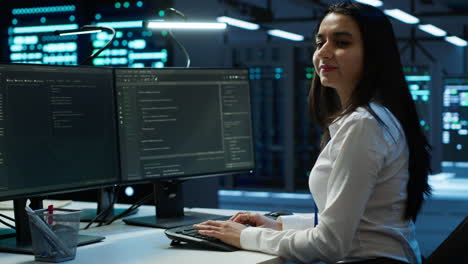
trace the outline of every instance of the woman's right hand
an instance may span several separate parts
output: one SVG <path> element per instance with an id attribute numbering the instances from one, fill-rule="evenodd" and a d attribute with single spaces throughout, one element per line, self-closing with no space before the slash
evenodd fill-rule
<path id="1" fill-rule="evenodd" d="M 268 228 L 280 231 L 282 230 L 282 223 L 278 221 L 272 219 L 261 214 L 249 212 L 239 212 L 229 219 L 231 221 L 251 226 L 256 227 Z"/>

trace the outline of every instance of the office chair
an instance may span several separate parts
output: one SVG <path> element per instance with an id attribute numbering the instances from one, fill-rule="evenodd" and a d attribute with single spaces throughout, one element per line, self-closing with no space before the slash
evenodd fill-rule
<path id="1" fill-rule="evenodd" d="M 453 263 L 460 264 L 468 264 L 468 217 L 465 217 L 464 219 L 449 235 L 437 248 L 423 263 L 426 264 L 449 264 Z"/>

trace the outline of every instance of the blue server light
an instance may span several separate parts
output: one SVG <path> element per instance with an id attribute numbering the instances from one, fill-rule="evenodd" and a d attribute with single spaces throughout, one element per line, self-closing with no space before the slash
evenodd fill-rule
<path id="1" fill-rule="evenodd" d="M 16 34 L 40 33 L 44 33 L 47 32 L 51 33 L 57 30 L 71 30 L 78 29 L 78 25 L 76 24 L 60 24 L 58 25 L 37 26 L 17 27 L 13 27 L 13 33 Z"/>
<path id="2" fill-rule="evenodd" d="M 443 159 L 442 166 L 445 170 L 456 169 L 464 169 L 468 168 L 468 85 L 468 77 L 461 77 L 459 78 L 448 78 L 444 80 L 444 89 L 442 105 L 443 106 L 442 119 L 442 141 Z"/>
<path id="3" fill-rule="evenodd" d="M 443 104 L 442 121 L 442 131 L 443 159 L 442 166 L 446 168 L 468 168 L 468 162 L 467 156 L 468 152 L 468 78 L 460 77 L 462 78 L 448 78 L 444 80 Z"/>
<path id="4" fill-rule="evenodd" d="M 55 6 L 42 6 L 22 8 L 16 8 L 11 11 L 13 16 L 8 31 L 9 57 L 12 62 L 73 65 L 78 63 L 78 53 L 80 49 L 77 44 L 78 36 L 54 36 L 53 31 L 74 30 L 79 28 L 79 15 L 75 5 L 57 5 Z M 116 29 L 116 39 L 110 50 L 104 52 L 94 61 L 94 65 L 113 65 L 139 67 L 165 67 L 168 60 L 168 53 L 166 49 L 165 39 L 159 35 L 153 35 L 151 31 L 144 30 L 142 26 L 145 15 L 138 16 L 138 12 L 142 13 L 145 2 L 141 0 L 133 2 L 126 0 L 108 4 L 97 10 L 93 17 L 95 26 L 107 26 Z M 111 36 L 105 32 L 91 36 L 93 49 L 98 49 L 104 46 Z M 143 20 L 128 20 L 128 10 L 134 12 L 135 16 Z M 154 10 L 157 15 L 165 17 L 165 12 L 160 10 Z M 114 7 L 121 10 L 108 9 Z M 83 51 L 87 55 L 89 51 Z"/>
<path id="5" fill-rule="evenodd" d="M 76 8 L 74 5 L 63 5 L 59 6 L 45 6 L 22 8 L 16 8 L 11 11 L 13 16 L 8 32 L 9 53 L 10 62 L 25 63 L 54 64 L 77 64 L 77 51 L 76 37 L 69 37 L 63 38 L 53 35 L 54 30 L 63 30 L 78 29 L 78 24 L 74 23 Z"/>
<path id="6" fill-rule="evenodd" d="M 119 1 L 114 4 L 114 7 L 120 9 L 109 11 L 108 9 L 96 10 L 95 19 L 94 23 L 98 26 L 107 26 L 116 29 L 116 40 L 112 43 L 112 47 L 108 50 L 101 53 L 100 56 L 93 61 L 94 65 L 100 65 L 138 67 L 155 67 L 160 68 L 165 67 L 168 60 L 168 53 L 166 48 L 165 39 L 143 28 L 143 22 L 145 15 L 137 15 L 143 11 L 144 1 L 130 2 L 132 1 Z M 102 47 L 109 40 L 110 36 L 106 33 L 100 33 L 92 36 L 92 46 L 96 49 Z M 142 18 L 142 20 L 128 20 L 128 10 L 134 11 L 134 17 Z"/>
<path id="7" fill-rule="evenodd" d="M 421 122 L 420 121 L 421 126 L 426 133 L 429 133 L 431 127 L 430 120 L 430 109 L 431 89 L 431 85 L 432 79 L 427 67 L 423 66 L 407 66 L 403 68 L 410 93 L 415 103 L 419 118 L 420 118 Z"/>
<path id="8" fill-rule="evenodd" d="M 143 20 L 137 20 L 135 21 L 125 21 L 107 22 L 103 22 L 97 23 L 97 26 L 104 26 L 111 27 L 115 29 L 130 28 L 141 28 L 143 24 Z"/>
<path id="9" fill-rule="evenodd" d="M 65 5 L 63 6 L 55 6 L 43 7 L 23 8 L 16 8 L 12 10 L 12 14 L 15 15 L 29 15 L 36 14 L 53 13 L 57 13 L 74 12 L 77 8 L 73 5 Z"/>

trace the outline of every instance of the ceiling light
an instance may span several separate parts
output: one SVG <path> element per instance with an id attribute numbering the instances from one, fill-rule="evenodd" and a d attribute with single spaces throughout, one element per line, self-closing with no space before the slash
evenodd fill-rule
<path id="1" fill-rule="evenodd" d="M 456 36 L 449 36 L 445 37 L 445 39 L 446 41 L 458 46 L 463 47 L 467 46 L 468 45 L 467 41 Z"/>
<path id="2" fill-rule="evenodd" d="M 419 19 L 418 18 L 407 13 L 399 9 L 386 9 L 388 10 L 384 10 L 384 12 L 385 14 L 401 21 L 408 24 L 415 24 L 419 23 Z"/>
<path id="3" fill-rule="evenodd" d="M 224 16 L 220 16 L 222 17 L 218 17 L 217 20 L 219 22 L 225 23 L 229 25 L 245 29 L 250 30 L 257 30 L 261 27 L 257 24 L 253 24 L 255 23 L 248 22 L 241 20 L 236 19 Z"/>
<path id="4" fill-rule="evenodd" d="M 294 41 L 302 41 L 304 40 L 304 36 L 297 34 L 291 33 L 286 31 L 275 29 L 271 30 L 268 30 L 267 32 L 268 34 L 273 36 L 282 38 Z"/>
<path id="5" fill-rule="evenodd" d="M 376 7 L 379 7 L 383 5 L 383 2 L 379 0 L 356 0 L 354 1 L 369 5 Z"/>
<path id="6" fill-rule="evenodd" d="M 146 27 L 150 29 L 167 29 L 165 30 L 174 29 L 183 29 L 196 30 L 200 29 L 205 30 L 221 30 L 226 28 L 227 27 L 225 23 L 220 23 L 212 22 L 214 23 L 192 22 L 175 22 L 155 21 L 147 21 L 143 22 L 145 23 L 144 27 Z"/>
<path id="7" fill-rule="evenodd" d="M 446 31 L 443 30 L 433 25 L 429 24 L 424 24 L 422 25 L 418 25 L 418 27 L 419 29 L 428 33 L 434 36 L 438 37 L 442 37 L 447 35 Z"/>

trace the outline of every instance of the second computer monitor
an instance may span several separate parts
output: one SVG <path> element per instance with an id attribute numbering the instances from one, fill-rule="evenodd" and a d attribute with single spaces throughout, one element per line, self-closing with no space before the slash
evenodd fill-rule
<path id="1" fill-rule="evenodd" d="M 117 92 L 122 170 L 122 177 L 124 182 L 150 181 L 177 178 L 187 178 L 252 170 L 254 165 L 251 120 L 248 71 L 243 69 L 192 69 L 179 68 L 175 69 L 115 69 L 115 83 Z"/>
<path id="2" fill-rule="evenodd" d="M 448 77 L 444 79 L 443 101 L 442 124 L 442 135 L 443 157 L 442 167 L 447 171 L 457 172 L 457 170 L 461 169 L 459 175 L 465 175 L 468 167 L 468 77 Z"/>

